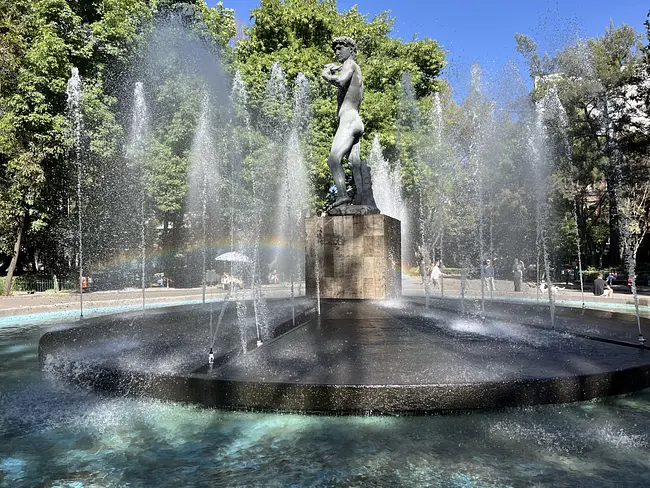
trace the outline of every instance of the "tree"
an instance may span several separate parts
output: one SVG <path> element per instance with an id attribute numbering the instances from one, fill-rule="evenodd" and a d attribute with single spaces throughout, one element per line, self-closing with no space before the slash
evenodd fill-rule
<path id="1" fill-rule="evenodd" d="M 40 254 L 39 260 L 57 273 L 66 274 L 74 264 L 71 254 L 78 252 L 70 234 L 79 213 L 84 217 L 87 251 L 97 261 L 105 261 L 124 250 L 133 233 L 129 232 L 131 215 L 124 219 L 114 203 L 129 197 L 128 191 L 122 198 L 115 198 L 128 184 L 128 173 L 124 156 L 124 129 L 128 124 L 130 81 L 138 75 L 131 68 L 133 60 L 143 54 L 143 45 L 153 32 L 152 20 L 170 10 L 179 9 L 198 27 L 199 35 L 226 52 L 226 42 L 234 35 L 233 13 L 221 4 L 211 9 L 201 0 L 186 2 L 184 6 L 174 7 L 175 2 L 108 0 L 101 2 L 69 2 L 65 0 L 48 0 L 9 2 L 2 0 L 0 51 L 3 69 L 0 76 L 0 191 L 2 203 L 0 213 L 0 251 L 12 257 L 7 288 L 11 287 L 11 277 L 21 255 Z M 83 158 L 82 199 L 80 207 L 76 203 L 76 171 L 66 154 L 69 141 L 66 135 L 66 83 L 72 66 L 78 67 L 84 82 L 84 105 L 85 131 L 82 150 Z M 162 207 L 177 205 L 184 198 L 183 184 L 176 202 L 170 201 L 171 191 L 153 193 L 168 196 Z M 178 151 L 168 153 L 182 160 L 183 148 L 177 147 Z M 170 178 L 164 178 L 163 186 L 171 187 Z"/>
<path id="2" fill-rule="evenodd" d="M 31 6 L 19 5 L 9 10 L 10 14 L 22 16 L 7 19 L 11 23 L 16 23 L 18 27 L 13 30 L 13 43 L 19 54 L 19 62 L 14 64 L 14 83 L 2 86 L 3 112 L 0 118 L 2 177 L 2 212 L 0 222 L 5 238 L 2 242 L 3 251 L 11 256 L 5 287 L 5 294 L 11 290 L 11 280 L 16 267 L 25 232 L 38 230 L 46 225 L 47 213 L 41 204 L 42 189 L 47 180 L 46 176 L 63 152 L 63 137 L 64 121 L 62 111 L 65 86 L 68 50 L 76 51 L 82 47 L 79 31 L 73 27 L 67 29 L 61 26 L 78 24 L 78 20 L 67 6 L 55 1 L 40 1 Z M 56 14 L 68 20 L 69 24 L 52 21 Z"/>
<path id="3" fill-rule="evenodd" d="M 624 25 L 617 29 L 611 23 L 604 36 L 575 43 L 551 58 L 545 55 L 542 62 L 533 41 L 525 36 L 517 35 L 518 48 L 528 60 L 531 74 L 535 81 L 534 99 L 541 98 L 552 86 L 556 86 L 567 114 L 570 149 L 569 165 L 560 163 L 555 172 L 565 188 L 574 188 L 566 194 L 575 200 L 579 232 L 585 245 L 584 249 L 594 265 L 598 254 L 604 252 L 605 242 L 601 230 L 603 223 L 609 224 L 609 260 L 611 265 L 617 265 L 620 260 L 618 203 L 617 193 L 629 164 L 643 153 L 641 139 L 647 140 L 647 136 L 640 136 L 638 124 L 634 123 L 630 105 L 635 84 L 635 75 L 640 58 L 637 35 L 631 27 Z M 564 198 L 565 205 L 571 206 Z"/>

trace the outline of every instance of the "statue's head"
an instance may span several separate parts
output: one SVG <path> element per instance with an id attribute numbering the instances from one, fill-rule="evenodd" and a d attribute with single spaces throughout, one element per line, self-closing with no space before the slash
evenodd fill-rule
<path id="1" fill-rule="evenodd" d="M 332 44 L 332 49 L 336 52 L 339 46 L 343 47 L 348 48 L 350 55 L 353 59 L 356 59 L 357 49 L 356 42 L 351 38 L 347 36 L 340 36 L 333 39 Z"/>

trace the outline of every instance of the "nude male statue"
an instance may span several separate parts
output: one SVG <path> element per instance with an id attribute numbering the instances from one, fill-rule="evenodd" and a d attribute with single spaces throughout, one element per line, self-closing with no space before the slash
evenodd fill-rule
<path id="1" fill-rule="evenodd" d="M 327 64 L 324 68 L 322 74 L 323 78 L 338 88 L 337 100 L 338 104 L 337 114 L 338 126 L 332 145 L 328 162 L 337 190 L 337 200 L 332 204 L 332 208 L 348 204 L 352 201 L 347 193 L 344 170 L 342 164 L 343 157 L 347 156 L 351 167 L 355 184 L 359 190 L 363 187 L 360 153 L 360 139 L 364 132 L 364 126 L 359 114 L 359 109 L 363 94 L 363 81 L 360 68 L 356 62 L 356 44 L 354 40 L 346 36 L 334 38 L 332 45 L 336 58 L 341 64 Z"/>

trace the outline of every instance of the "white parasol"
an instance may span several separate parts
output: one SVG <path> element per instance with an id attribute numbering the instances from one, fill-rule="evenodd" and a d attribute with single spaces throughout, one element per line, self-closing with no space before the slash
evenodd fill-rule
<path id="1" fill-rule="evenodd" d="M 241 253 L 234 251 L 230 252 L 227 252 L 220 255 L 215 258 L 215 260 L 223 261 L 238 262 L 250 263 L 252 261 L 247 256 Z"/>

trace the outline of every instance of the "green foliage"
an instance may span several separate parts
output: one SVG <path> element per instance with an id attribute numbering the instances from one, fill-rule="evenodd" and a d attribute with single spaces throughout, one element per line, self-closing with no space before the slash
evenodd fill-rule
<path id="1" fill-rule="evenodd" d="M 618 87 L 628 82 L 635 70 L 635 66 L 639 59 L 640 46 L 639 42 L 640 36 L 633 28 L 624 24 L 617 29 L 611 22 L 603 38 L 592 39 L 589 43 L 593 53 L 594 73 L 597 79 L 601 81 L 606 89 Z"/>
<path id="2" fill-rule="evenodd" d="M 626 226 L 618 220 L 620 212 L 625 210 L 625 199 L 636 201 L 644 192 L 634 184 L 648 179 L 647 153 L 650 139 L 642 122 L 643 107 L 648 106 L 639 94 L 643 92 L 642 51 L 638 34 L 627 24 L 617 28 L 610 23 L 605 35 L 570 45 L 551 59 L 543 66 L 533 41 L 525 36 L 517 36 L 518 49 L 528 60 L 532 77 L 536 77 L 534 98 L 539 99 L 552 87 L 556 87 L 561 101 L 567 112 L 569 143 L 569 154 L 557 153 L 554 176 L 558 193 L 557 205 L 560 216 L 566 210 L 575 208 L 580 236 L 582 240 L 585 254 L 593 261 L 604 254 L 606 243 L 610 242 L 610 261 L 616 265 L 619 255 L 619 232 Z M 641 112 L 635 115 L 634 106 L 641 107 Z M 556 148 L 561 141 L 555 140 Z"/>
<path id="3" fill-rule="evenodd" d="M 71 247 L 70 231 L 78 211 L 84 212 L 94 227 L 87 229 L 90 236 L 87 243 L 89 255 L 102 246 L 93 240 L 97 230 L 112 228 L 117 233 L 109 207 L 96 206 L 89 200 L 82 202 L 82 208 L 61 204 L 74 195 L 76 188 L 75 170 L 65 157 L 69 143 L 65 119 L 66 85 L 72 65 L 78 67 L 84 80 L 84 112 L 85 124 L 83 189 L 87 199 L 113 201 L 116 188 L 124 188 L 123 172 L 115 170 L 125 166 L 123 158 L 124 130 L 117 112 L 122 108 L 118 102 L 121 88 L 119 78 L 138 52 L 150 30 L 148 26 L 160 4 L 145 1 L 107 0 L 100 2 L 70 2 L 66 0 L 2 1 L 0 5 L 3 14 L 0 26 L 0 56 L 3 67 L 0 74 L 0 233 L 0 252 L 12 254 L 16 235 L 25 223 L 27 230 L 21 248 L 40 247 L 44 262 L 60 263 L 63 246 Z M 220 5 L 211 10 L 200 0 L 196 2 L 199 13 L 205 18 L 206 30 L 224 46 L 234 33 L 234 19 L 231 11 Z M 191 126 L 174 141 L 174 132 L 164 137 L 177 145 L 186 145 L 176 152 L 185 152 Z M 175 194 L 183 192 L 185 183 L 175 185 L 165 181 L 165 188 L 175 188 Z M 162 207 L 178 209 L 178 200 L 161 202 Z"/>
<path id="4" fill-rule="evenodd" d="M 10 293 L 19 292 L 27 292 L 44 291 L 51 292 L 74 289 L 75 282 L 68 280 L 62 281 L 58 281 L 59 290 L 54 290 L 54 282 L 51 276 L 33 275 L 22 275 L 13 278 L 11 284 Z M 0 277 L 0 289 L 5 289 L 6 277 Z"/>
<path id="5" fill-rule="evenodd" d="M 14 35 L 13 42 L 21 57 L 15 60 L 14 83 L 2 85 L 1 97 L 4 110 L 0 116 L 0 171 L 2 175 L 0 186 L 1 203 L 0 222 L 3 238 L 0 242 L 1 252 L 12 253 L 14 245 L 13 239 L 18 229 L 23 227 L 23 216 L 29 216 L 29 223 L 40 229 L 43 225 L 44 209 L 39 207 L 41 191 L 46 181 L 46 171 L 62 153 L 63 117 L 57 111 L 61 104 L 51 102 L 64 92 L 67 50 L 63 39 L 57 35 L 58 26 L 50 18 L 55 8 L 48 2 L 37 2 L 30 8 L 13 7 L 23 13 L 24 17 L 13 19 L 18 25 L 13 28 Z M 61 8 L 61 13 L 64 17 L 74 20 L 70 10 Z"/>
<path id="6" fill-rule="evenodd" d="M 214 38 L 217 44 L 223 48 L 227 45 L 230 40 L 235 36 L 236 32 L 235 18 L 233 9 L 225 8 L 222 2 L 218 2 L 214 8 L 209 8 L 203 0 L 197 2 L 199 8 L 201 13 L 202 21 L 205 24 L 208 34 Z"/>

